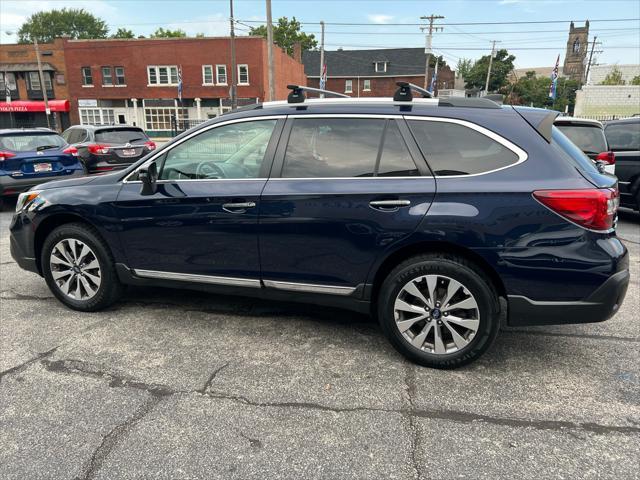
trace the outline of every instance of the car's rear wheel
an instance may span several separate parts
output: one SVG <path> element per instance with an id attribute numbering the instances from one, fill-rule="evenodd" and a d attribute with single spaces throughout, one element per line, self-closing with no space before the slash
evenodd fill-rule
<path id="1" fill-rule="evenodd" d="M 122 293 L 123 288 L 118 278 L 112 257 L 107 245 L 92 227 L 78 223 L 70 223 L 56 228 L 49 234 L 44 243 L 41 256 L 41 264 L 44 277 L 53 294 L 63 303 L 73 309 L 83 311 L 97 311 L 110 305 L 118 299 Z"/>
<path id="2" fill-rule="evenodd" d="M 491 282 L 480 269 L 462 257 L 444 254 L 434 254 L 414 257 L 402 263 L 389 274 L 381 288 L 378 303 L 378 317 L 385 334 L 397 350 L 411 360 L 421 365 L 438 368 L 455 368 L 475 360 L 488 349 L 496 337 L 499 329 L 499 304 L 495 290 Z"/>

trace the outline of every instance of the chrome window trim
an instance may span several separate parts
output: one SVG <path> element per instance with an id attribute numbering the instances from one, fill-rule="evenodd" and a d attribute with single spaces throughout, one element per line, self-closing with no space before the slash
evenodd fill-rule
<path id="1" fill-rule="evenodd" d="M 190 139 L 200 134 L 216 128 L 232 124 L 252 121 L 269 120 L 277 120 L 286 118 L 286 115 L 272 115 L 270 116 L 258 116 L 254 117 L 228 120 L 205 127 L 194 132 L 177 141 L 165 149 L 162 149 L 157 152 L 150 158 L 138 167 L 123 179 L 123 183 L 142 183 L 138 180 L 129 180 L 129 178 L 137 174 L 140 169 L 148 165 L 159 157 L 165 154 L 185 141 Z M 179 180 L 182 181 L 209 181 L 232 180 L 236 181 L 241 180 L 265 180 L 262 178 L 252 178 L 248 179 L 191 179 Z M 167 180 L 159 180 L 158 182 L 167 182 Z M 175 180 L 168 180 L 170 182 L 175 182 Z"/>
<path id="2" fill-rule="evenodd" d="M 370 176 L 366 177 L 272 177 L 267 180 L 272 181 L 277 181 L 300 180 L 314 181 L 319 180 L 405 180 L 412 179 L 416 180 L 425 179 L 433 179 L 433 176 Z"/>
<path id="3" fill-rule="evenodd" d="M 517 166 L 527 160 L 528 156 L 527 152 L 500 135 L 488 129 L 470 121 L 443 117 L 415 116 L 404 116 L 405 120 L 431 121 L 445 123 L 451 123 L 460 125 L 469 128 L 478 132 L 497 142 L 517 155 L 518 161 L 509 165 L 495 169 L 472 174 L 435 176 L 437 180 L 447 179 L 473 177 L 492 173 Z M 430 158 L 426 158 L 428 164 Z"/>
<path id="4" fill-rule="evenodd" d="M 233 277 L 203 275 L 149 270 L 139 269 L 132 269 L 132 272 L 139 277 L 145 278 L 171 280 L 219 285 L 236 286 L 255 288 L 261 288 L 261 281 L 258 279 L 249 279 Z"/>
<path id="5" fill-rule="evenodd" d="M 350 295 L 357 289 L 354 287 L 349 287 L 326 285 L 302 283 L 267 280 L 263 280 L 264 287 L 271 288 L 280 290 L 328 294 L 339 295 L 343 296 Z"/>

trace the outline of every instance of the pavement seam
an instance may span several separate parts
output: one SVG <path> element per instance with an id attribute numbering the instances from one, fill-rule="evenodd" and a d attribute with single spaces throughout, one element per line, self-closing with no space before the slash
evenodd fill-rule
<path id="1" fill-rule="evenodd" d="M 548 430 L 561 432 L 572 431 L 581 431 L 596 434 L 618 433 L 636 435 L 640 434 L 640 426 L 621 426 L 603 425 L 592 422 L 581 423 L 561 420 L 535 420 L 494 416 L 476 413 L 453 410 L 419 409 L 412 404 L 409 408 L 353 407 L 334 407 L 312 402 L 257 402 L 244 396 L 209 390 L 203 393 L 202 389 L 194 390 L 181 390 L 160 384 L 149 384 L 126 377 L 102 371 L 78 360 L 62 360 L 50 361 L 44 358 L 41 363 L 50 371 L 54 373 L 72 374 L 109 380 L 109 386 L 115 388 L 129 388 L 143 390 L 157 397 L 162 397 L 180 394 L 198 394 L 204 397 L 234 401 L 255 407 L 292 408 L 323 411 L 338 413 L 363 412 L 373 412 L 399 414 L 406 417 L 453 421 L 465 424 L 481 423 L 518 428 L 532 428 L 538 430 Z M 415 394 L 415 379 L 412 387 Z"/>
<path id="2" fill-rule="evenodd" d="M 60 347 L 56 346 L 56 347 L 42 353 L 40 353 L 36 356 L 27 360 L 19 365 L 15 366 L 1 372 L 0 373 L 0 384 L 4 376 L 15 373 L 18 373 L 26 368 L 33 363 L 45 359 L 52 354 Z"/>
<path id="3" fill-rule="evenodd" d="M 423 477 L 420 468 L 420 464 L 418 460 L 419 432 L 416 424 L 414 415 L 405 413 L 402 415 L 408 420 L 409 428 L 411 434 L 409 440 L 411 444 L 411 456 L 412 466 L 415 472 L 415 477 L 419 480 Z M 407 364 L 405 379 L 406 390 L 409 407 L 409 411 L 414 411 L 415 409 L 413 399 L 417 391 L 415 380 L 416 382 L 414 366 L 408 363 Z"/>
<path id="4" fill-rule="evenodd" d="M 123 423 L 117 425 L 102 437 L 102 441 L 94 451 L 82 476 L 76 478 L 79 480 L 89 480 L 94 478 L 102 466 L 106 458 L 121 441 L 126 438 L 133 427 L 149 413 L 150 413 L 157 404 L 161 401 L 162 396 L 152 395 L 150 399 L 145 402 Z"/>

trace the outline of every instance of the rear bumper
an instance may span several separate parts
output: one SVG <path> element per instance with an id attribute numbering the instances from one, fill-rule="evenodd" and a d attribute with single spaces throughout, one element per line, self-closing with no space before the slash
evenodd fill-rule
<path id="1" fill-rule="evenodd" d="M 6 196 L 17 195 L 37 185 L 39 185 L 49 181 L 60 180 L 73 177 L 81 176 L 85 173 L 81 169 L 71 170 L 71 173 L 62 172 L 58 174 L 44 177 L 25 177 L 15 178 L 8 175 L 0 175 L 0 196 Z"/>
<path id="2" fill-rule="evenodd" d="M 630 277 L 629 269 L 625 269 L 614 274 L 610 277 L 586 299 L 579 301 L 560 302 L 552 301 L 535 301 L 523 296 L 513 295 L 508 297 L 508 308 L 509 312 L 508 321 L 509 326 L 545 325 L 562 324 L 591 323 L 604 321 L 610 318 L 617 312 L 625 297 Z"/>

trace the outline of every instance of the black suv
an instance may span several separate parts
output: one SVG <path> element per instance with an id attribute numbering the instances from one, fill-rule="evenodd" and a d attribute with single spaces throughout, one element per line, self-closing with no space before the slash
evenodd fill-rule
<path id="1" fill-rule="evenodd" d="M 339 306 L 375 315 L 393 346 L 413 361 L 433 367 L 456 367 L 479 357 L 495 340 L 502 322 L 515 326 L 604 321 L 618 311 L 629 282 L 628 252 L 615 233 L 618 193 L 615 177 L 604 174 L 552 124 L 557 112 L 499 105 L 487 99 L 415 99 L 404 84 L 395 98 L 304 99 L 304 89 L 295 86 L 288 102 L 272 102 L 224 115 L 190 130 L 122 172 L 45 184 L 20 196 L 11 226 L 11 253 L 21 267 L 41 274 L 56 297 L 70 308 L 85 311 L 99 310 L 118 300 L 124 285 L 170 286 Z"/>
<path id="2" fill-rule="evenodd" d="M 622 205 L 640 211 L 640 117 L 632 117 L 632 118 L 610 121 L 605 124 L 605 134 L 611 150 L 614 152 L 616 160 L 616 175 L 619 179 L 620 191 L 620 200 Z"/>
<path id="3" fill-rule="evenodd" d="M 92 125 L 77 125 L 65 130 L 62 135 L 64 139 L 78 150 L 78 155 L 85 167 L 87 173 L 99 173 L 126 168 L 151 151 L 156 150 L 156 145 L 140 127 L 124 125 L 96 126 Z"/>

